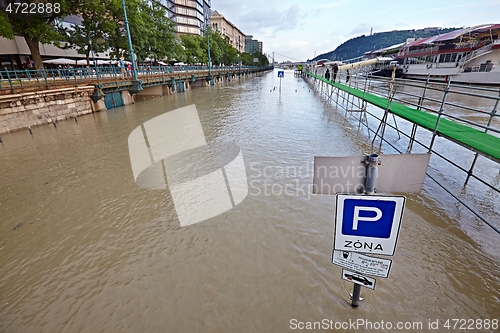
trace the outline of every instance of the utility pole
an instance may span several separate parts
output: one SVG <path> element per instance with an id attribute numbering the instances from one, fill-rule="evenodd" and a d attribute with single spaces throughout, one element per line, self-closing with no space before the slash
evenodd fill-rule
<path id="1" fill-rule="evenodd" d="M 92 54 L 92 59 L 94 64 L 94 68 L 96 75 L 98 84 L 100 87 L 100 80 L 98 70 L 97 64 L 95 58 L 95 51 L 94 53 L 92 45 L 92 41 L 89 36 L 89 40 L 90 50 Z"/>
<path id="2" fill-rule="evenodd" d="M 133 78 L 135 80 L 137 80 L 137 71 L 134 59 L 135 58 L 131 39 L 129 25 L 127 17 L 126 7 L 125 0 L 122 0 L 122 6 L 124 14 L 124 21 L 126 29 L 127 37 L 129 46 L 129 50 L 132 64 Z"/>
<path id="3" fill-rule="evenodd" d="M 129 47 L 130 57 L 131 57 L 132 69 L 133 77 L 132 88 L 129 90 L 132 94 L 137 92 L 142 91 L 142 82 L 138 80 L 137 70 L 135 61 L 135 57 L 132 44 L 130 33 L 129 25 L 127 17 L 126 7 L 125 0 L 122 0 L 122 6 L 124 14 L 124 19 L 126 30 Z"/>
<path id="4" fill-rule="evenodd" d="M 206 30 L 207 40 L 208 58 L 208 64 L 209 76 L 211 76 L 211 64 L 210 47 L 210 35 L 209 30 L 208 21 L 206 21 Z"/>

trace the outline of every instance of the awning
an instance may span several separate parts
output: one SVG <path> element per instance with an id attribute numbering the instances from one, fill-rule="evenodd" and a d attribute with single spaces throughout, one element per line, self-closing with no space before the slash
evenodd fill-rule
<path id="1" fill-rule="evenodd" d="M 102 65 L 116 63 L 116 61 L 104 60 L 97 59 L 95 61 L 97 64 L 98 65 Z M 83 59 L 77 61 L 77 65 L 87 65 L 87 60 Z M 94 60 L 90 59 L 89 61 L 89 65 L 94 65 L 94 64 Z"/>
<path id="2" fill-rule="evenodd" d="M 76 65 L 77 63 L 77 61 L 75 60 L 64 58 L 60 58 L 56 59 L 46 60 L 42 61 L 42 63 L 47 64 L 69 64 Z"/>
<path id="3" fill-rule="evenodd" d="M 440 41 L 453 40 L 470 31 L 471 31 L 470 28 L 465 28 L 456 30 L 440 35 L 436 36 L 437 37 L 433 40 L 436 41 Z"/>

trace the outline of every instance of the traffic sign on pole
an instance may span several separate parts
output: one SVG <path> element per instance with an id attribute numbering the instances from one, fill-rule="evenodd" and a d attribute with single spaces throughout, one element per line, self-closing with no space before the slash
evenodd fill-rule
<path id="1" fill-rule="evenodd" d="M 348 271 L 350 270 L 343 269 L 342 272 L 342 279 L 349 281 L 354 283 L 371 289 L 374 290 L 376 281 L 374 278 L 364 276 L 356 272 Z"/>
<path id="2" fill-rule="evenodd" d="M 392 264 L 392 260 L 372 257 L 358 253 L 346 251 L 334 250 L 332 256 L 332 263 L 339 266 L 364 274 L 381 277 L 383 278 L 387 278 Z"/>
<path id="3" fill-rule="evenodd" d="M 335 219 L 334 250 L 350 251 L 362 253 L 369 253 L 385 255 L 394 255 L 395 248 L 398 236 L 404 208 L 405 200 L 405 196 L 374 196 L 348 195 L 338 194 Z"/>

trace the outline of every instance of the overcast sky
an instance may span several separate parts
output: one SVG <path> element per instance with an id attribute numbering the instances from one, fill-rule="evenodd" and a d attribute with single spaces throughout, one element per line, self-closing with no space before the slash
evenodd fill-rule
<path id="1" fill-rule="evenodd" d="M 403 0 L 387 1 L 365 0 L 338 0 L 334 1 L 322 0 L 211 0 L 211 7 L 223 15 L 243 32 L 263 42 L 264 52 L 270 54 L 275 51 L 275 61 L 303 61 L 333 50 L 342 43 L 356 36 L 369 35 L 372 27 L 374 33 L 396 30 L 420 29 L 427 27 L 459 28 L 492 23 L 500 23 L 500 0 L 477 1 L 473 0 L 419 0 L 411 1 Z"/>

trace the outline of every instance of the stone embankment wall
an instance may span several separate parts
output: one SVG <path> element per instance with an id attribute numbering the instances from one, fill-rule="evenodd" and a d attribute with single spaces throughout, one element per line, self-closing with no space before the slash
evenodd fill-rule
<path id="1" fill-rule="evenodd" d="M 94 86 L 85 86 L 81 87 L 65 88 L 45 90 L 0 96 L 0 133 L 5 133 L 14 131 L 31 126 L 36 126 L 66 119 L 73 118 L 77 116 L 94 112 L 94 104 L 90 97 L 94 90 Z"/>

